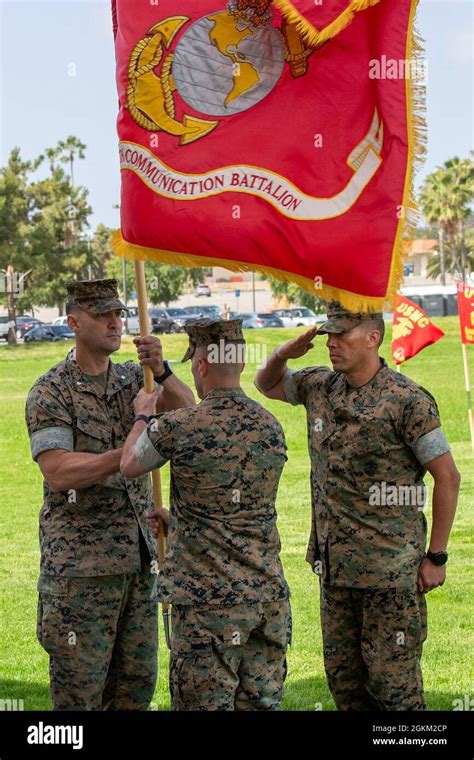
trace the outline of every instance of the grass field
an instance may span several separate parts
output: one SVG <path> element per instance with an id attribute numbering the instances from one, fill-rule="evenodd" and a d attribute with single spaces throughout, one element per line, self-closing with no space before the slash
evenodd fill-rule
<path id="1" fill-rule="evenodd" d="M 2 539 L 0 553 L 0 699 L 22 699 L 26 710 L 50 709 L 47 657 L 35 638 L 36 590 L 39 562 L 37 526 L 42 497 L 41 479 L 38 467 L 32 462 L 24 419 L 25 396 L 35 379 L 64 357 L 70 345 L 61 343 L 0 348 L 0 393 L 1 407 L 0 452 L 0 522 Z M 410 361 L 404 371 L 434 394 L 439 404 L 444 428 L 463 478 L 458 512 L 451 538 L 447 584 L 429 595 L 429 633 L 423 656 L 424 674 L 428 705 L 432 710 L 452 710 L 454 700 L 473 695 L 473 609 L 474 587 L 473 552 L 474 519 L 472 505 L 474 490 L 474 460 L 470 444 L 457 317 L 435 320 L 446 332 L 445 338 Z M 284 706 L 286 710 L 333 710 L 334 706 L 325 682 L 319 621 L 317 579 L 304 560 L 310 520 L 309 474 L 304 409 L 262 399 L 253 386 L 254 364 L 246 368 L 242 384 L 249 395 L 261 401 L 280 419 L 287 435 L 289 459 L 283 475 L 278 498 L 279 525 L 283 548 L 282 554 L 286 575 L 291 588 L 294 623 L 293 645 L 289 653 L 289 669 Z M 269 353 L 280 343 L 298 334 L 298 330 L 259 330 L 247 332 L 249 343 L 258 343 Z M 169 709 L 167 682 L 167 653 L 161 636 L 159 684 L 154 699 L 155 709 Z M 163 336 L 165 354 L 168 359 L 180 359 L 185 351 L 186 336 Z M 291 366 L 328 363 L 324 342 L 318 342 L 308 361 L 300 360 Z M 116 361 L 134 358 L 134 346 L 126 338 Z M 191 384 L 189 364 L 175 364 L 175 371 Z M 390 337 L 388 333 L 382 352 L 386 359 L 390 357 Z M 164 494 L 167 494 L 169 478 L 167 467 L 163 472 Z M 474 350 L 468 349 L 474 379 Z"/>

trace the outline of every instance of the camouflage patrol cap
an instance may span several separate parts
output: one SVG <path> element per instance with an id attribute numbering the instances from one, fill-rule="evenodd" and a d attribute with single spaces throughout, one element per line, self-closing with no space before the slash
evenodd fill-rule
<path id="1" fill-rule="evenodd" d="M 194 354 L 196 348 L 200 346 L 207 346 L 211 344 L 216 344 L 220 341 L 234 341 L 245 342 L 241 327 L 242 323 L 242 319 L 227 320 L 205 319 L 200 319 L 184 326 L 189 338 L 189 346 L 182 360 L 184 362 L 191 358 Z"/>
<path id="2" fill-rule="evenodd" d="M 318 329 L 317 333 L 321 334 L 336 333 L 341 334 L 347 332 L 362 323 L 363 321 L 373 319 L 383 319 L 383 312 L 361 312 L 357 313 L 347 310 L 338 301 L 334 301 L 328 304 L 328 310 L 327 314 L 328 318 Z"/>
<path id="3" fill-rule="evenodd" d="M 78 281 L 71 283 L 67 286 L 67 295 L 68 293 L 67 306 L 76 305 L 95 314 L 101 314 L 116 310 L 128 310 L 119 298 L 116 279 L 103 279 L 101 280 L 90 280 Z"/>

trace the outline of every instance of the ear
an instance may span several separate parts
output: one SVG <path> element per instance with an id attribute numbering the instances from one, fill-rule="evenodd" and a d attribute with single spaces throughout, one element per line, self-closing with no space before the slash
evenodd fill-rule
<path id="1" fill-rule="evenodd" d="M 371 330 L 371 331 L 367 333 L 367 347 L 370 348 L 378 347 L 378 346 L 381 336 L 380 332 L 377 330 Z"/>
<path id="2" fill-rule="evenodd" d="M 206 374 L 207 376 L 209 370 L 209 366 L 207 361 L 204 357 L 200 357 L 198 360 L 198 370 L 201 377 L 206 377 Z"/>
<path id="3" fill-rule="evenodd" d="M 69 328 L 73 331 L 76 331 L 79 326 L 78 320 L 77 319 L 77 315 L 73 313 L 72 313 L 67 316 L 67 324 Z"/>

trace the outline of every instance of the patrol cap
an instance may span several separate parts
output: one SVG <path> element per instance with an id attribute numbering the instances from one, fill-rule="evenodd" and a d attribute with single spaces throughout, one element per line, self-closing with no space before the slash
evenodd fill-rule
<path id="1" fill-rule="evenodd" d="M 76 305 L 97 315 L 116 310 L 128 310 L 119 297 L 116 279 L 103 279 L 101 280 L 87 280 L 74 282 L 67 285 L 67 306 Z"/>
<path id="2" fill-rule="evenodd" d="M 376 319 L 383 319 L 383 312 L 361 312 L 357 313 L 347 310 L 337 301 L 329 302 L 327 314 L 328 318 L 317 330 L 317 334 L 322 334 L 335 333 L 342 334 L 352 329 L 367 320 Z"/>
<path id="3" fill-rule="evenodd" d="M 203 346 L 207 346 L 211 344 L 217 344 L 222 340 L 225 342 L 236 341 L 246 343 L 241 329 L 242 323 L 242 319 L 226 320 L 218 320 L 217 319 L 199 319 L 185 325 L 185 330 L 189 338 L 189 346 L 182 360 L 184 362 L 193 357 L 196 347 Z"/>

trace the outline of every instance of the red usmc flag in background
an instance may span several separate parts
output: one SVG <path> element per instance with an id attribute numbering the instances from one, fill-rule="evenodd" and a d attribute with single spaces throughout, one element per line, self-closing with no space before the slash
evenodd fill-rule
<path id="1" fill-rule="evenodd" d="M 446 334 L 434 324 L 422 309 L 413 302 L 400 294 L 398 294 L 393 317 L 392 348 L 392 357 L 398 365 L 414 356 L 427 346 L 436 342 Z"/>
<path id="2" fill-rule="evenodd" d="M 336 298 L 350 309 L 380 308 L 385 299 L 395 294 L 402 272 L 401 251 L 408 221 L 412 222 L 411 167 L 417 148 L 418 117 L 412 113 L 419 96 L 410 67 L 419 52 L 413 34 L 414 0 L 326 0 L 321 4 L 308 0 L 293 3 L 281 0 L 162 0 L 158 3 L 113 0 L 119 107 L 118 123 L 120 164 L 122 173 L 121 229 L 114 238 L 117 255 L 194 266 L 221 265 L 234 270 L 258 270 L 293 282 L 326 299 Z"/>
<path id="3" fill-rule="evenodd" d="M 474 343 L 474 287 L 465 285 L 459 281 L 457 283 L 457 297 L 461 331 L 461 339 L 464 344 Z"/>

